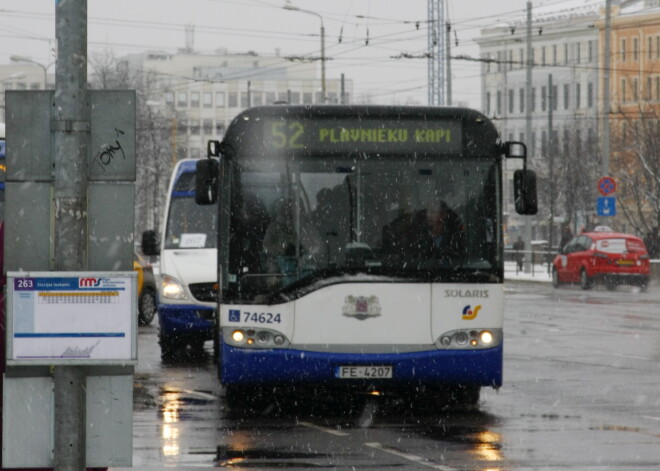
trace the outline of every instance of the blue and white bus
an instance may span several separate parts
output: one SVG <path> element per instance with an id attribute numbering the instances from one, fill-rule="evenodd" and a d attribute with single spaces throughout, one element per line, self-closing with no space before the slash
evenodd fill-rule
<path id="1" fill-rule="evenodd" d="M 209 158 L 198 161 L 195 198 L 199 204 L 217 204 L 218 230 L 218 347 L 219 375 L 229 401 L 239 401 L 263 388 L 278 389 L 332 387 L 368 392 L 432 393 L 449 391 L 466 402 L 477 402 L 481 387 L 497 388 L 502 384 L 503 310 L 502 160 L 506 157 L 527 158 L 523 143 L 501 143 L 493 123 L 476 111 L 454 108 L 357 106 L 273 106 L 248 109 L 233 120 L 222 142 L 209 141 Z M 524 214 L 536 213 L 536 176 L 524 167 L 514 178 L 517 211 Z M 439 236 L 429 243 L 431 212 L 442 210 L 441 223 L 453 232 L 451 245 L 440 249 Z"/>
<path id="2" fill-rule="evenodd" d="M 5 123 L 0 123 L 0 220 L 4 220 L 5 191 L 6 165 L 6 152 L 5 129 Z"/>

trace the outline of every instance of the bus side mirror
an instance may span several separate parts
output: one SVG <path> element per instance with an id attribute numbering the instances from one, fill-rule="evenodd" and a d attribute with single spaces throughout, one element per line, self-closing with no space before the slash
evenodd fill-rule
<path id="1" fill-rule="evenodd" d="M 218 173 L 219 169 L 218 160 L 209 158 L 197 161 L 196 165 L 195 186 L 195 202 L 199 205 L 207 205 L 214 204 L 218 198 Z"/>
<path id="2" fill-rule="evenodd" d="M 207 146 L 207 153 L 208 157 L 219 157 L 221 152 L 220 150 L 221 148 L 221 142 L 216 140 L 209 140 Z"/>
<path id="3" fill-rule="evenodd" d="M 141 245 L 143 254 L 149 256 L 154 256 L 159 254 L 159 247 L 157 235 L 154 230 L 148 230 L 143 232 Z"/>
<path id="4" fill-rule="evenodd" d="M 537 195 L 536 174 L 531 170 L 516 170 L 514 173 L 514 194 L 515 208 L 517 213 L 523 215 L 533 215 L 537 214 Z"/>

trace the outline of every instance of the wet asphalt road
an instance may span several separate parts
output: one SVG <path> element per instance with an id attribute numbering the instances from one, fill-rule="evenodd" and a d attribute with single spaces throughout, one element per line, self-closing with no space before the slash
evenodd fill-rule
<path id="1" fill-rule="evenodd" d="M 660 287 L 652 286 L 645 294 L 623 286 L 612 292 L 602 289 L 586 292 L 577 287 L 564 287 L 558 290 L 541 283 L 506 283 L 504 386 L 498 391 L 484 389 L 477 410 L 442 410 L 439 404 L 412 405 L 398 398 L 362 398 L 349 403 L 327 395 L 298 402 L 291 398 L 280 398 L 277 404 L 266 402 L 254 413 L 226 408 L 210 355 L 210 342 L 204 358 L 182 358 L 174 364 L 162 364 L 157 339 L 157 323 L 139 329 L 139 363 L 135 375 L 133 467 L 139 469 L 193 469 L 205 467 L 252 470 L 261 469 L 359 469 L 516 470 L 603 470 L 632 471 L 660 469 Z"/>

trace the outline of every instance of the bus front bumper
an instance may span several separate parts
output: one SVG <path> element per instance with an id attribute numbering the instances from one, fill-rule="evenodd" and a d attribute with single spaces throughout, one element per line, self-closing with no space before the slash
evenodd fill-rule
<path id="1" fill-rule="evenodd" d="M 223 344 L 220 361 L 221 365 L 221 380 L 224 385 L 265 385 L 326 384 L 345 385 L 351 382 L 376 383 L 381 387 L 391 386 L 395 387 L 414 384 L 430 386 L 452 384 L 466 384 L 499 388 L 502 383 L 502 362 L 503 348 L 501 344 L 494 348 L 478 350 L 435 350 L 409 353 L 389 354 L 346 354 L 292 350 L 265 350 L 236 348 Z M 349 366 L 392 366 L 392 379 L 363 379 L 357 380 L 339 378 L 338 372 L 340 367 Z"/>

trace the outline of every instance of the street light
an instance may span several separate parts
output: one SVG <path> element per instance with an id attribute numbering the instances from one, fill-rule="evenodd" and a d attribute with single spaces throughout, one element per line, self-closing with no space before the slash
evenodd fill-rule
<path id="1" fill-rule="evenodd" d="M 8 80 L 24 78 L 25 77 L 25 73 L 23 72 L 16 72 L 14 73 L 1 79 L 0 78 L 0 82 L 8 81 Z"/>
<path id="2" fill-rule="evenodd" d="M 321 25 L 320 33 L 321 37 L 321 88 L 322 86 L 321 95 L 321 100 L 324 105 L 326 102 L 326 75 L 325 64 L 326 60 L 325 55 L 325 30 L 323 21 L 323 17 L 319 14 L 313 11 L 302 9 L 287 2 L 283 7 L 283 9 L 291 11 L 296 11 L 309 14 L 316 16 L 320 19 Z"/>
<path id="3" fill-rule="evenodd" d="M 55 64 L 55 62 L 50 63 L 46 66 L 27 57 L 16 55 L 11 55 L 9 60 L 16 62 L 25 62 L 33 64 L 38 66 L 42 68 L 44 73 L 44 89 L 48 89 L 48 81 L 47 72 L 48 68 Z"/>

